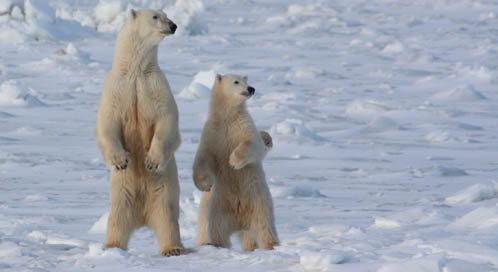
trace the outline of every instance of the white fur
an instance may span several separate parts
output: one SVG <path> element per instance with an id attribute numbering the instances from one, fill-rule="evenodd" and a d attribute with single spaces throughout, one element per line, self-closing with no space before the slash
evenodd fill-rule
<path id="1" fill-rule="evenodd" d="M 99 107 L 96 133 L 98 144 L 108 167 L 112 169 L 110 194 L 111 198 L 111 208 L 108 227 L 106 246 L 126 249 L 130 237 L 133 231 L 141 226 L 146 225 L 154 229 L 163 255 L 178 255 L 182 249 L 178 225 L 179 193 L 177 170 L 174 153 L 180 144 L 178 121 L 178 109 L 167 80 L 157 62 L 158 44 L 168 33 L 172 34 L 172 23 L 162 11 L 143 10 L 138 12 L 132 11 L 130 18 L 123 27 L 118 36 L 112 69 L 107 78 Z"/>
<path id="2" fill-rule="evenodd" d="M 265 132 L 258 132 L 255 125 L 246 108 L 245 103 L 249 96 L 247 78 L 234 75 L 219 76 L 218 74 L 212 93 L 209 117 L 205 124 L 193 167 L 193 175 L 195 184 L 199 190 L 203 191 L 199 214 L 198 245 L 209 244 L 224 247 L 230 247 L 230 235 L 237 231 L 241 238 L 244 250 L 253 250 L 257 247 L 271 249 L 279 243 L 274 223 L 273 207 L 271 195 L 267 186 L 263 169 L 262 161 L 267 151 L 271 146 L 271 137 Z"/>

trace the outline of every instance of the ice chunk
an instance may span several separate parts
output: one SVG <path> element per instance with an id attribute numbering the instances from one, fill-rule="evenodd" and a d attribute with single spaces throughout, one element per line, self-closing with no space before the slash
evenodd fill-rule
<path id="1" fill-rule="evenodd" d="M 88 232 L 91 233 L 97 234 L 106 233 L 107 228 L 107 224 L 109 215 L 109 212 L 106 212 L 96 221 Z"/>
<path id="2" fill-rule="evenodd" d="M 482 201 L 498 197 L 498 183 L 494 180 L 492 184 L 475 184 L 461 191 L 450 197 L 446 198 L 446 202 L 451 204 L 455 204 L 459 203 L 461 204 L 465 204 Z"/>

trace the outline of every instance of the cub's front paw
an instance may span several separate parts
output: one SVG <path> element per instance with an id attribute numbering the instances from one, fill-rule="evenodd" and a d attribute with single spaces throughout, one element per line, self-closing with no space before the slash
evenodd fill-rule
<path id="1" fill-rule="evenodd" d="M 197 188 L 201 191 L 207 192 L 211 190 L 211 188 L 214 183 L 214 178 L 212 174 L 207 174 L 203 175 L 199 175 L 194 177 L 194 181 Z"/>
<path id="2" fill-rule="evenodd" d="M 230 155 L 229 160 L 229 164 L 236 170 L 242 169 L 244 167 L 248 164 L 248 159 L 246 155 L 244 153 L 237 150 L 236 150 Z"/>
<path id="3" fill-rule="evenodd" d="M 119 171 L 119 170 L 123 170 L 127 169 L 128 163 L 129 163 L 128 154 L 126 152 L 114 154 L 111 156 L 110 157 L 110 161 L 112 168 L 113 168 Z"/>
<path id="4" fill-rule="evenodd" d="M 154 172 L 163 164 L 164 160 L 164 156 L 161 154 L 157 152 L 155 152 L 149 151 L 145 159 L 145 166 L 147 170 Z"/>
<path id="5" fill-rule="evenodd" d="M 267 151 L 271 149 L 273 146 L 272 138 L 270 134 L 268 132 L 264 131 L 260 131 L 260 135 L 265 145 L 265 147 Z"/>

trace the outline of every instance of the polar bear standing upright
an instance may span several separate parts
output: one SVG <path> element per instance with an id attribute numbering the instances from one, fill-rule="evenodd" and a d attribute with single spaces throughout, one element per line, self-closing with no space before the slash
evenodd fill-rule
<path id="1" fill-rule="evenodd" d="M 267 151 L 272 145 L 270 135 L 265 132 L 258 132 L 255 125 L 246 108 L 245 101 L 254 94 L 254 88 L 247 85 L 247 78 L 234 75 L 217 76 L 212 92 L 210 108 L 208 118 L 203 129 L 201 140 L 197 151 L 193 168 L 193 176 L 196 187 L 203 192 L 199 212 L 198 245 L 210 244 L 222 247 L 230 247 L 230 237 L 234 232 L 238 232 L 244 250 L 250 251 L 256 248 L 272 249 L 279 244 L 274 222 L 272 198 L 267 185 L 262 165 L 262 161 Z"/>
<path id="2" fill-rule="evenodd" d="M 173 34 L 177 27 L 162 11 L 145 10 L 137 11 L 132 10 L 129 18 L 118 35 L 112 69 L 107 78 L 99 106 L 96 135 L 98 144 L 107 165 L 111 170 L 110 194 L 111 206 L 108 224 L 106 247 L 118 247 L 126 250 L 132 231 L 146 225 L 154 230 L 161 249 L 161 254 L 167 256 L 178 255 L 184 250 L 181 242 L 178 222 L 179 212 L 179 187 L 174 153 L 180 144 L 177 106 L 167 81 L 157 62 L 158 44 L 165 36 Z"/>

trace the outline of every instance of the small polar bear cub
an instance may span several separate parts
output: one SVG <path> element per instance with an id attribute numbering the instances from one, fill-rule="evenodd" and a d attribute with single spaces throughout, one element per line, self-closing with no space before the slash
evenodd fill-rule
<path id="1" fill-rule="evenodd" d="M 174 34 L 177 27 L 162 11 L 146 10 L 132 11 L 129 18 L 120 31 L 117 39 L 114 59 L 112 68 L 106 80 L 98 111 L 96 135 L 99 148 L 108 167 L 112 169 L 110 187 L 111 205 L 105 247 L 116 247 L 126 250 L 133 231 L 143 226 L 147 226 L 154 230 L 161 250 L 161 254 L 165 256 L 180 255 L 183 251 L 178 223 L 179 211 L 179 185 L 174 154 L 180 144 L 180 138 L 178 122 L 178 110 L 168 82 L 157 61 L 158 45 L 165 37 Z"/>
<path id="2" fill-rule="evenodd" d="M 251 251 L 257 248 L 272 249 L 279 243 L 274 222 L 273 205 L 271 195 L 265 179 L 262 162 L 267 152 L 272 146 L 272 140 L 269 134 L 263 131 L 258 132 L 254 123 L 246 108 L 246 101 L 254 94 L 255 89 L 247 84 L 247 78 L 236 75 L 217 75 L 211 96 L 208 118 L 204 126 L 199 146 L 195 158 L 193 169 L 193 177 L 196 187 L 203 192 L 199 210 L 198 245 L 211 245 L 230 248 L 230 237 L 233 233 L 238 232 L 244 250 Z"/>

